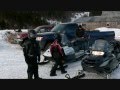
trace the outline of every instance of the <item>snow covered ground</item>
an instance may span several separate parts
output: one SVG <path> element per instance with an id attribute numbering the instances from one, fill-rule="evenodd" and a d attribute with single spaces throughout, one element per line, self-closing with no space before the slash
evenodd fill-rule
<path id="1" fill-rule="evenodd" d="M 6 31 L 9 31 L 7 30 L 1 30 L 0 33 L 0 79 L 27 79 L 27 66 L 24 60 L 24 58 L 22 50 L 20 46 L 15 44 L 11 44 L 5 41 L 3 37 Z M 65 74 L 61 74 L 61 72 L 59 71 L 57 71 L 57 76 L 53 77 L 51 77 L 49 76 L 52 65 L 52 62 L 49 63 L 45 65 L 39 65 L 39 76 L 46 79 L 66 79 L 65 76 Z M 72 63 L 68 64 L 68 67 L 66 69 L 68 73 L 72 77 L 76 75 L 78 70 L 82 70 L 81 63 L 81 61 L 79 61 Z M 97 74 L 93 73 L 89 73 L 85 72 L 86 73 L 86 77 L 82 78 L 85 79 L 104 79 L 103 77 Z M 114 79 L 120 79 L 120 67 L 114 71 L 111 75 L 111 78 Z M 42 55 L 41 54 L 41 59 L 45 58 Z"/>

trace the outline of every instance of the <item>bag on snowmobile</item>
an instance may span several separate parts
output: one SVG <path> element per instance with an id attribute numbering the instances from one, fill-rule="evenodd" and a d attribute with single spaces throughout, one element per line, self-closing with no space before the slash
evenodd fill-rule
<path id="1" fill-rule="evenodd" d="M 66 46 L 62 48 L 64 49 L 63 50 L 65 54 L 65 60 L 68 61 L 74 61 L 75 59 L 75 52 L 73 48 L 71 47 Z"/>
<path id="2" fill-rule="evenodd" d="M 66 46 L 64 47 L 63 48 L 65 55 L 70 55 L 75 54 L 75 52 L 73 48 L 71 47 Z"/>

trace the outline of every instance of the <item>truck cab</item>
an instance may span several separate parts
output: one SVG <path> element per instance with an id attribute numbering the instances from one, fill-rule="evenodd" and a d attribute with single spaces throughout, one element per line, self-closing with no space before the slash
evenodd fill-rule
<path id="1" fill-rule="evenodd" d="M 46 50 L 50 44 L 54 41 L 57 35 L 58 34 L 62 35 L 65 34 L 67 36 L 68 40 L 72 40 L 72 39 L 76 38 L 76 30 L 78 29 L 78 25 L 75 23 L 61 23 L 63 24 L 59 24 L 54 27 L 51 31 L 52 32 L 47 32 L 38 34 L 37 37 L 42 39 L 38 40 L 40 41 L 41 47 L 42 50 Z"/>

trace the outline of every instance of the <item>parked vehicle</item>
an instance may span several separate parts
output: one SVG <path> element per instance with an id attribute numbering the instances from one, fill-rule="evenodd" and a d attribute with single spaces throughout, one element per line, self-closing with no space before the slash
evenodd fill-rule
<path id="1" fill-rule="evenodd" d="M 50 30 L 55 26 L 53 25 L 41 25 L 43 26 L 39 26 L 34 29 L 37 33 L 37 34 L 45 32 L 50 32 Z M 28 32 L 20 32 L 22 33 L 18 33 L 17 36 L 17 40 L 19 44 L 20 44 L 23 39 L 28 36 Z M 41 38 L 38 37 L 37 40 L 39 41 Z"/>
<path id="2" fill-rule="evenodd" d="M 17 34 L 13 32 L 6 32 L 5 36 L 5 40 L 12 44 L 17 44 L 16 38 L 17 36 Z"/>
<path id="3" fill-rule="evenodd" d="M 61 23 L 63 24 L 59 24 L 54 27 L 51 31 L 52 32 L 47 32 L 38 34 L 38 38 L 42 37 L 41 38 L 40 40 L 41 44 L 42 47 L 40 48 L 45 51 L 46 50 L 47 50 L 51 43 L 55 40 L 56 36 L 57 33 L 61 34 L 65 34 L 67 37 L 69 41 L 70 39 L 70 41 L 76 37 L 76 29 L 78 29 L 78 25 L 75 23 Z"/>
<path id="4" fill-rule="evenodd" d="M 77 38 L 79 38 L 76 34 L 77 29 L 78 31 L 78 24 L 76 23 L 62 23 L 57 25 L 50 31 L 52 32 L 47 32 L 38 34 L 38 36 L 36 37 L 41 38 L 39 40 L 41 45 L 41 49 L 44 51 L 48 49 L 51 43 L 55 40 L 56 36 L 57 33 L 61 34 L 61 36 L 65 35 L 67 37 L 68 41 L 71 41 Z M 112 31 L 108 32 L 110 33 L 106 32 L 101 32 L 98 30 L 94 30 L 96 31 L 85 31 L 85 38 L 86 38 L 90 41 L 89 44 L 93 43 L 95 39 L 99 39 L 97 38 L 101 37 L 105 38 L 104 37 L 107 39 L 113 38 L 115 35 L 116 34 Z"/>
<path id="5" fill-rule="evenodd" d="M 81 65 L 82 63 L 83 70 L 91 72 L 95 72 L 106 73 L 110 73 L 117 68 L 118 68 L 120 60 L 120 42 L 113 40 L 115 41 L 111 40 L 113 41 L 109 40 L 109 41 L 101 39 L 98 39 L 97 41 L 96 39 L 90 50 L 89 54 L 84 57 L 84 60 L 83 58 Z"/>
<path id="6" fill-rule="evenodd" d="M 61 42 L 63 46 L 62 46 L 65 53 L 65 57 L 66 55 L 65 60 L 67 62 L 72 62 L 78 60 L 80 60 L 86 55 L 87 51 L 89 48 L 94 42 L 96 40 L 100 38 L 104 38 L 106 40 L 113 40 L 114 38 L 114 32 L 109 31 L 107 32 L 92 31 L 86 33 L 90 33 L 88 34 L 90 35 L 86 34 L 88 38 L 75 38 L 74 40 L 70 41 L 66 38 L 65 33 L 63 37 L 62 35 L 62 42 Z M 50 52 L 49 48 L 48 51 L 47 49 L 43 55 L 45 58 L 45 59 L 50 60 L 52 60 Z"/>
<path id="7" fill-rule="evenodd" d="M 37 33 L 39 33 L 50 32 L 51 30 L 54 26 L 55 25 L 41 25 L 43 26 L 39 26 L 34 29 Z"/>

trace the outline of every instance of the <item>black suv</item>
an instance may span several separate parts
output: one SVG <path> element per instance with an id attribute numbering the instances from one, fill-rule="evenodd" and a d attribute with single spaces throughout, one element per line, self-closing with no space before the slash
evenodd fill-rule
<path id="1" fill-rule="evenodd" d="M 73 39 L 79 38 L 76 34 L 77 30 L 79 30 L 78 28 L 78 24 L 76 23 L 61 23 L 63 24 L 59 24 L 54 27 L 51 31 L 52 32 L 39 33 L 37 37 L 40 38 L 41 49 L 44 50 L 48 49 L 48 48 L 50 45 L 55 39 L 57 35 L 58 32 L 62 37 L 62 40 L 64 41 L 62 44 L 64 44 L 65 41 L 65 45 L 66 45 L 67 41 L 68 43 L 70 42 L 75 40 Z M 87 39 L 90 46 L 93 44 L 96 39 L 103 38 L 107 40 L 111 40 L 113 39 L 115 35 L 114 31 L 107 31 L 101 32 L 98 30 L 94 30 L 90 31 L 85 31 L 84 39 Z M 65 40 L 63 40 L 63 39 L 67 39 Z"/>
<path id="2" fill-rule="evenodd" d="M 39 38 L 42 38 L 40 40 L 41 48 L 42 50 L 46 50 L 51 43 L 55 40 L 57 33 L 58 33 L 62 35 L 63 34 L 67 36 L 68 40 L 71 40 L 75 38 L 76 36 L 76 31 L 78 28 L 78 24 L 74 23 L 61 23 L 63 24 L 59 24 L 54 27 L 51 31 L 51 32 L 40 33 L 36 36 Z"/>

